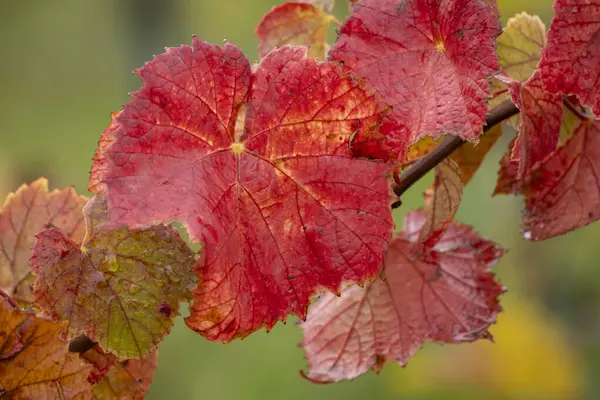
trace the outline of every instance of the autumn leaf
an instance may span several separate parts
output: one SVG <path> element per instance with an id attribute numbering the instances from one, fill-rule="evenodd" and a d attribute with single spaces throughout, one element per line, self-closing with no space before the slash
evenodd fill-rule
<path id="1" fill-rule="evenodd" d="M 538 16 L 532 16 L 522 12 L 509 19 L 497 41 L 496 49 L 499 59 L 499 65 L 504 74 L 519 82 L 524 82 L 532 76 L 541 57 L 542 48 L 546 45 L 546 27 Z M 500 93 L 489 101 L 491 106 L 496 106 L 511 97 L 506 89 L 506 84 L 494 78 L 492 84 L 492 92 Z M 519 117 L 515 116 L 505 122 L 517 129 Z"/>
<path id="2" fill-rule="evenodd" d="M 524 236 L 528 239 L 535 240 L 542 240 L 561 235 L 595 221 L 600 217 L 600 185 L 597 172 L 600 168 L 600 155 L 596 153 L 600 147 L 600 127 L 596 121 L 582 121 L 571 139 L 530 173 L 528 177 L 528 189 L 525 199 L 526 206 L 523 221 Z"/>
<path id="3" fill-rule="evenodd" d="M 113 353 L 121 359 L 143 359 L 152 351 L 170 330 L 174 319 L 179 313 L 179 302 L 191 300 L 191 290 L 197 285 L 194 270 L 195 256 L 173 227 L 162 225 L 157 225 L 141 229 L 129 229 L 125 227 L 113 229 L 99 229 L 95 224 L 96 209 L 103 209 L 102 198 L 94 197 L 86 208 L 86 217 L 89 234 L 82 247 L 71 240 L 56 228 L 47 229 L 38 234 L 31 261 L 32 272 L 37 276 L 34 288 L 36 303 L 53 320 L 69 320 L 68 337 L 72 338 L 82 334 L 99 343 L 103 350 Z"/>
<path id="4" fill-rule="evenodd" d="M 464 186 L 460 166 L 450 158 L 446 158 L 435 167 L 435 179 L 433 185 L 426 191 L 425 196 L 426 210 L 427 216 L 424 224 L 420 231 L 419 238 L 419 242 L 429 247 L 434 247 L 443 234 L 449 223 L 453 220 L 461 202 Z"/>
<path id="5" fill-rule="evenodd" d="M 495 194 L 513 193 L 522 190 L 524 177 L 532 167 L 554 151 L 558 143 L 563 113 L 562 96 L 544 89 L 540 73 L 535 69 L 546 41 L 545 26 L 538 17 L 520 13 L 509 20 L 503 33 L 498 39 L 498 53 L 501 66 L 505 74 L 497 77 L 507 85 L 509 94 L 513 102 L 519 108 L 520 114 L 513 119 L 520 122 L 512 124 L 518 132 L 517 138 L 512 142 L 509 153 L 502 158 Z"/>
<path id="6" fill-rule="evenodd" d="M 62 229 L 73 241 L 81 243 L 84 233 L 84 229 L 82 208 L 86 201 L 85 196 L 78 196 L 72 188 L 48 191 L 48 181 L 43 177 L 28 185 L 23 185 L 14 193 L 9 194 L 3 206 L 0 210 L 0 289 L 20 302 L 29 303 L 33 301 L 31 290 L 33 283 L 33 278 L 30 273 L 29 260 L 31 256 L 31 250 L 35 239 L 34 235 L 49 225 Z"/>
<path id="7" fill-rule="evenodd" d="M 324 58 L 325 54 L 326 38 L 330 23 L 335 19 L 332 15 L 312 4 L 304 3 L 287 2 L 275 7 L 263 17 L 256 30 L 256 34 L 259 39 L 259 57 L 265 57 L 271 50 L 289 44 L 310 46 L 309 53 L 312 57 Z"/>
<path id="8" fill-rule="evenodd" d="M 203 280 L 199 284 L 186 324 L 207 338 L 225 342 L 245 336 L 264 326 L 268 329 L 291 313 L 303 317 L 312 295 L 321 288 L 337 291 L 343 281 L 359 281 L 376 276 L 381 266 L 393 225 L 391 214 L 390 164 L 353 158 L 349 147 L 353 134 L 377 129 L 386 107 L 358 81 L 340 73 L 338 63 L 320 62 L 306 58 L 306 48 L 288 46 L 270 52 L 252 72 L 248 60 L 237 47 L 209 45 L 194 38 L 193 45 L 169 49 L 137 71 L 144 83 L 104 133 L 90 181 L 91 192 L 106 191 L 111 223 L 125 223 L 132 227 L 163 221 L 180 220 L 187 228 L 192 242 L 204 244 Z"/>
<path id="9" fill-rule="evenodd" d="M 10 399 L 91 399 L 91 386 L 86 379 L 91 370 L 92 366 L 80 359 L 77 354 L 68 352 L 68 345 L 63 338 L 67 323 L 63 322 L 59 323 L 49 321 L 29 313 L 19 311 L 6 295 L 0 295 L 0 397 Z"/>
<path id="10" fill-rule="evenodd" d="M 413 144 L 422 136 L 438 137 L 443 134 L 457 135 L 466 140 L 476 143 L 481 133 L 487 111 L 486 101 L 490 94 L 488 79 L 498 71 L 498 60 L 495 50 L 495 38 L 501 33 L 496 7 L 482 1 L 459 0 L 364 0 L 354 4 L 352 13 L 340 30 L 338 39 L 328 54 L 332 60 L 344 60 L 344 66 L 358 76 L 364 76 L 371 85 L 379 90 L 384 100 L 393 107 L 392 117 L 397 125 L 389 139 L 390 144 Z M 395 147 L 401 158 L 406 149 Z"/>
<path id="11" fill-rule="evenodd" d="M 513 144 L 509 160 L 516 163 L 515 178 L 517 182 L 522 180 L 527 172 L 537 163 L 543 160 L 556 149 L 561 128 L 563 109 L 562 95 L 549 92 L 544 90 L 540 76 L 537 70 L 532 77 L 522 84 L 517 81 L 512 81 L 509 85 L 511 95 L 513 102 L 520 110 L 520 122 L 518 134 Z M 510 174 L 509 169 L 500 175 Z"/>
<path id="12" fill-rule="evenodd" d="M 490 269 L 503 254 L 503 250 L 496 244 L 480 237 L 468 226 L 452 221 L 441 239 L 432 250 L 419 253 L 412 243 L 419 237 L 426 218 L 425 212 L 408 212 L 405 221 L 405 231 L 392 242 L 386 265 L 385 280 L 380 279 L 364 287 L 350 286 L 338 297 L 329 293 L 322 296 L 310 309 L 306 322 L 300 323 L 305 336 L 301 345 L 305 350 L 309 366 L 306 376 L 313 381 L 332 382 L 355 378 L 371 369 L 378 372 L 387 361 L 393 360 L 404 366 L 425 341 L 444 343 L 461 343 L 491 337 L 487 329 L 495 321 L 497 313 L 501 311 L 497 298 L 505 290 L 495 279 Z"/>
<path id="13" fill-rule="evenodd" d="M 90 376 L 87 380 L 93 379 L 92 393 L 93 399 L 100 400 L 139 400 L 143 399 L 150 387 L 157 366 L 158 350 L 154 350 L 145 360 L 127 360 L 117 363 L 115 357 L 105 353 L 97 346 L 81 356 L 93 364 L 95 374 Z"/>
<path id="14" fill-rule="evenodd" d="M 600 115 L 600 38 L 597 33 L 600 26 L 600 0 L 556 0 L 553 7 L 555 15 L 552 21 L 548 35 L 548 42 L 543 51 L 539 66 L 545 89 L 554 93 L 570 95 L 577 95 L 583 104 L 591 107 L 595 115 Z"/>
<path id="15" fill-rule="evenodd" d="M 499 59 L 499 64 L 503 72 L 518 81 L 523 82 L 527 80 L 532 76 L 541 57 L 542 48 L 546 45 L 546 30 L 545 26 L 538 16 L 532 16 L 522 12 L 509 19 L 505 28 L 497 40 L 497 52 Z"/>

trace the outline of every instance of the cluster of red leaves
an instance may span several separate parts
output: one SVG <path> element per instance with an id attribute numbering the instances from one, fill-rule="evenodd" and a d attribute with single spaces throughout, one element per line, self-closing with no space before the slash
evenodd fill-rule
<path id="1" fill-rule="evenodd" d="M 182 301 L 193 300 L 186 325 L 211 340 L 229 342 L 294 315 L 300 317 L 309 369 L 304 375 L 313 381 L 328 382 L 354 378 L 370 369 L 378 371 L 388 359 L 404 365 L 425 342 L 454 343 L 492 337 L 487 330 L 501 310 L 497 298 L 505 291 L 490 271 L 504 250 L 454 220 L 465 187 L 502 132 L 500 125 L 482 133 L 489 108 L 510 97 L 521 116 L 508 122 L 519 130 L 502 162 L 496 193 L 524 194 L 526 238 L 544 239 L 565 233 L 600 218 L 599 143 L 600 127 L 588 109 L 600 115 L 598 88 L 600 2 L 596 0 L 556 0 L 548 40 L 539 18 L 521 14 L 510 20 L 502 34 L 493 0 L 356 0 L 331 49 L 326 42 L 334 3 L 330 0 L 285 3 L 270 11 L 256 28 L 262 60 L 255 66 L 233 45 L 213 46 L 194 37 L 192 45 L 168 49 L 136 71 L 143 83 L 120 112 L 114 113 L 95 154 L 88 190 L 97 195 L 89 201 L 70 190 L 48 193 L 45 179 L 23 187 L 8 199 L 0 214 L 0 286 L 2 297 L 0 348 L 0 387 L 0 394 L 44 397 L 56 392 L 82 398 L 143 398 L 156 368 L 157 345 L 168 333 Z M 425 194 L 425 209 L 407 214 L 404 232 L 393 235 L 391 187 L 394 171 L 430 154 L 443 134 L 460 137 L 468 143 L 436 166 L 434 182 Z M 68 353 L 65 341 L 83 333 L 99 344 L 80 357 Z M 193 243 L 203 244 L 203 257 L 197 257 L 167 223 L 177 220 L 185 226 Z M 28 364 L 48 352 L 54 362 Z M 38 346 L 37 335 L 46 335 L 50 347 Z M 310 299 L 317 294 L 321 298 L 309 309 Z"/>
<path id="2" fill-rule="evenodd" d="M 513 101 L 521 111 L 517 136 L 502 161 L 496 193 L 522 193 L 525 197 L 525 208 L 523 222 L 526 239 L 539 240 L 555 237 L 586 225 L 600 218 L 600 184 L 598 176 L 599 161 L 597 135 L 600 125 L 585 107 L 589 107 L 597 114 L 600 110 L 597 94 L 600 89 L 595 74 L 600 63 L 599 43 L 595 33 L 600 23 L 600 2 L 584 0 L 557 0 L 554 5 L 555 15 L 546 39 L 545 28 L 538 18 L 520 14 L 509 21 L 506 31 L 498 40 L 507 51 L 499 51 L 503 74 L 498 77 L 506 83 Z"/>

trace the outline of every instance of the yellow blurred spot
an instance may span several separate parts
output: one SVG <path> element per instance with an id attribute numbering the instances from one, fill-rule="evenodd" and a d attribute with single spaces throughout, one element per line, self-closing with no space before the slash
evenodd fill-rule
<path id="1" fill-rule="evenodd" d="M 439 52 L 443 52 L 445 51 L 445 47 L 443 42 L 440 38 L 439 40 L 436 40 L 436 50 Z"/>
<path id="2" fill-rule="evenodd" d="M 231 146 L 231 151 L 234 153 L 238 154 L 244 151 L 244 147 L 243 143 L 233 143 Z"/>
<path id="3" fill-rule="evenodd" d="M 490 328 L 496 342 L 480 341 L 474 343 L 440 347 L 431 345 L 415 355 L 405 368 L 391 368 L 389 383 L 393 391 L 406 397 L 417 396 L 435 396 L 441 393 L 459 391 L 467 399 L 471 394 L 485 392 L 488 400 L 533 398 L 538 399 L 579 399 L 584 393 L 584 366 L 559 326 L 546 315 L 529 299 L 502 298 L 505 312 L 499 315 L 498 323 Z"/>

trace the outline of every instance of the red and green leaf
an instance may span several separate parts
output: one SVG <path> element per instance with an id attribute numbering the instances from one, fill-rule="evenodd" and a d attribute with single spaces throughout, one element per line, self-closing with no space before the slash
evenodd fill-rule
<path id="1" fill-rule="evenodd" d="M 104 133 L 90 180 L 90 191 L 106 191 L 110 221 L 136 227 L 160 221 L 180 220 L 188 229 L 192 242 L 204 244 L 203 280 L 199 284 L 186 324 L 211 340 L 227 341 L 248 335 L 263 326 L 268 329 L 291 313 L 304 317 L 311 296 L 321 287 L 337 292 L 343 280 L 356 282 L 375 277 L 380 270 L 393 225 L 391 215 L 390 166 L 385 163 L 353 158 L 350 148 L 354 135 L 367 131 L 377 131 L 387 108 L 358 81 L 340 73 L 338 63 L 319 63 L 306 57 L 306 49 L 287 46 L 269 53 L 252 73 L 248 60 L 235 45 L 214 46 L 194 39 L 193 45 L 169 49 L 137 71 L 144 83 Z"/>
<path id="2" fill-rule="evenodd" d="M 498 59 L 495 49 L 495 39 L 501 33 L 496 6 L 481 1 L 461 0 L 364 0 L 354 4 L 352 14 L 342 27 L 337 40 L 329 54 L 331 60 L 344 60 L 344 66 L 358 76 L 362 76 L 381 93 L 384 100 L 393 107 L 391 132 L 388 142 L 402 156 L 406 149 L 402 147 L 416 142 L 420 137 L 429 136 L 436 138 L 443 134 L 452 134 L 476 143 L 481 132 L 487 110 L 486 101 L 490 95 L 488 79 L 498 71 Z"/>
<path id="3" fill-rule="evenodd" d="M 179 313 L 179 302 L 191 300 L 191 292 L 196 284 L 194 268 L 196 257 L 173 227 L 162 225 L 141 229 L 118 228 L 107 230 L 93 227 L 95 210 L 102 207 L 101 200 L 95 197 L 86 208 L 88 235 L 82 247 L 55 228 L 47 229 L 38 234 L 31 262 L 32 271 L 37 277 L 34 289 L 37 305 L 54 320 L 65 320 L 69 322 L 68 337 L 72 338 L 82 333 L 100 344 L 103 350 L 113 353 L 121 359 L 143 359 L 152 351 L 170 330 L 174 319 Z"/>
<path id="4" fill-rule="evenodd" d="M 76 354 L 68 352 L 68 344 L 63 338 L 67 326 L 66 322 L 56 323 L 19 310 L 5 295 L 0 292 L 0 397 L 10 399 L 91 399 L 91 386 L 87 378 L 93 367 Z"/>
<path id="5" fill-rule="evenodd" d="M 48 191 L 48 181 L 43 177 L 28 185 L 23 185 L 14 193 L 9 194 L 3 206 L 0 210 L 0 289 L 24 304 L 33 302 L 32 292 L 33 278 L 30 272 L 29 261 L 36 234 L 47 226 L 54 226 L 64 231 L 73 241 L 81 243 L 85 230 L 82 210 L 87 198 L 76 194 L 73 188 L 58 190 Z"/>
<path id="6" fill-rule="evenodd" d="M 413 212 L 406 215 L 404 232 L 393 240 L 388 257 L 384 280 L 380 279 L 364 287 L 350 286 L 338 297 L 332 294 L 325 294 L 311 307 L 306 322 L 300 323 L 305 335 L 302 344 L 310 367 L 305 376 L 314 381 L 329 382 L 355 378 L 371 369 L 378 372 L 387 361 L 394 361 L 404 366 L 425 341 L 444 343 L 456 343 L 473 341 L 482 338 L 492 338 L 487 328 L 495 322 L 497 313 L 501 311 L 497 298 L 506 290 L 495 279 L 490 269 L 503 254 L 503 250 L 496 244 L 480 237 L 467 226 L 452 221 L 441 239 L 431 251 L 414 245 L 426 220 L 425 212 Z"/>

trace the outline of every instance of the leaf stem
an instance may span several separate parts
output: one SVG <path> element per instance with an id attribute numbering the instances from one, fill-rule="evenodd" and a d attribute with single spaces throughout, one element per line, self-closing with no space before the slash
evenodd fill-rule
<path id="1" fill-rule="evenodd" d="M 436 146 L 433 150 L 402 172 L 398 178 L 399 184 L 394 183 L 392 187 L 395 194 L 400 197 L 412 186 L 425 175 L 446 158 L 463 145 L 466 141 L 457 136 L 448 136 L 440 145 Z M 511 100 L 506 100 L 489 111 L 485 119 L 486 123 L 483 129 L 484 134 L 496 125 L 518 113 L 519 109 L 513 104 Z M 400 206 L 401 202 L 395 202 L 391 208 L 396 208 Z"/>

